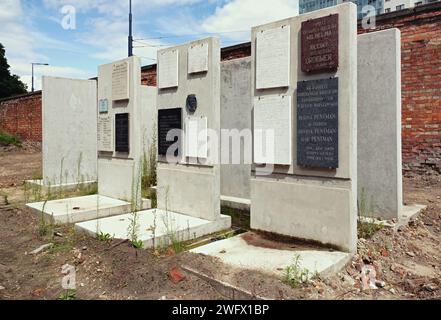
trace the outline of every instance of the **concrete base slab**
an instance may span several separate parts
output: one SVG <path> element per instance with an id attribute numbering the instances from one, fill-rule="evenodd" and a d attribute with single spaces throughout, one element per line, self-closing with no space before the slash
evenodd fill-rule
<path id="1" fill-rule="evenodd" d="M 349 253 L 312 250 L 283 250 L 256 246 L 251 244 L 243 239 L 246 234 L 216 242 L 191 250 L 191 252 L 217 258 L 222 262 L 232 267 L 242 269 L 253 270 L 279 277 L 282 276 L 285 268 L 293 264 L 293 260 L 297 254 L 300 258 L 301 268 L 307 269 L 312 276 L 318 273 L 323 277 L 329 276 L 338 272 L 350 261 L 351 255 Z"/>
<path id="2" fill-rule="evenodd" d="M 251 200 L 249 199 L 240 198 L 225 196 L 221 196 L 221 206 L 244 211 L 250 211 L 251 204 Z"/>
<path id="3" fill-rule="evenodd" d="M 170 245 L 172 238 L 181 241 L 186 241 L 196 239 L 200 237 L 231 228 L 231 217 L 222 215 L 220 219 L 216 221 L 210 221 L 185 215 L 156 209 L 145 211 L 137 212 L 138 226 L 139 226 L 137 236 L 138 240 L 142 240 L 144 244 L 144 248 L 149 248 Z M 133 214 L 126 214 L 118 216 L 89 221 L 75 224 L 76 231 L 84 232 L 92 236 L 96 236 L 100 232 L 108 234 L 117 239 L 128 239 L 128 230 Z"/>
<path id="4" fill-rule="evenodd" d="M 50 192 L 48 191 L 55 192 L 64 191 L 66 192 L 75 191 L 81 188 L 92 188 L 92 187 L 97 185 L 97 181 L 87 181 L 79 183 L 58 184 L 50 185 L 45 185 L 43 181 L 44 180 L 26 180 L 25 183 L 26 184 L 28 188 L 41 188 L 41 191 L 45 193 Z"/>
<path id="5" fill-rule="evenodd" d="M 419 216 L 423 210 L 427 209 L 427 206 L 414 204 L 414 205 L 403 206 L 403 208 L 399 219 L 395 220 L 383 220 L 375 218 L 371 218 L 361 217 L 359 219 L 364 222 L 371 223 L 393 229 L 397 230 L 401 227 L 409 224 L 409 222 L 413 220 Z"/>
<path id="6" fill-rule="evenodd" d="M 39 213 L 44 212 L 47 218 L 53 218 L 55 223 L 60 224 L 73 223 L 90 220 L 98 218 L 120 215 L 131 211 L 131 204 L 127 202 L 99 195 L 93 195 L 89 196 L 70 198 L 45 202 L 40 202 L 27 204 L 28 207 Z"/>

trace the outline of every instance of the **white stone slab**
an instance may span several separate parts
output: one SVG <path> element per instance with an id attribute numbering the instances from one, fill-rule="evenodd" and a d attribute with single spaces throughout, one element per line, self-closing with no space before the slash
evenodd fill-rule
<path id="1" fill-rule="evenodd" d="M 263 89 L 283 87 L 288 87 L 290 83 L 290 25 L 285 25 L 280 27 L 263 31 L 258 33 L 256 43 L 257 48 L 256 59 L 256 89 Z"/>
<path id="2" fill-rule="evenodd" d="M 113 140 L 114 142 L 113 135 L 113 125 L 112 116 L 105 114 L 107 115 L 99 115 L 98 120 L 98 151 L 111 152 L 113 152 L 114 147 Z"/>
<path id="3" fill-rule="evenodd" d="M 259 97 L 254 99 L 254 157 L 255 163 L 269 164 L 292 165 L 292 99 L 290 96 L 276 95 L 271 96 Z"/>
<path id="4" fill-rule="evenodd" d="M 170 238 L 174 237 L 180 241 L 186 241 L 194 239 L 220 231 L 231 228 L 231 217 L 227 216 L 221 216 L 217 221 L 209 221 L 180 214 L 156 209 L 145 211 L 137 212 L 138 226 L 139 226 L 137 235 L 138 239 L 143 241 L 145 248 L 151 248 L 154 246 L 165 246 L 170 244 Z M 122 215 L 79 223 L 75 225 L 76 230 L 86 233 L 93 236 L 97 235 L 97 225 L 99 226 L 98 233 L 101 232 L 112 235 L 115 239 L 128 239 L 128 228 L 133 215 L 131 214 Z"/>
<path id="5" fill-rule="evenodd" d="M 203 72 L 208 71 L 209 46 L 207 42 L 202 42 L 200 43 L 196 43 L 188 48 L 188 74 Z"/>
<path id="6" fill-rule="evenodd" d="M 129 81 L 129 61 L 122 61 L 113 64 L 112 71 L 112 98 L 114 101 L 123 100 L 129 99 L 130 79 Z"/>
<path id="7" fill-rule="evenodd" d="M 93 181 L 97 179 L 97 92 L 96 81 L 68 79 L 49 77 L 43 77 L 42 111 L 43 137 L 43 179 L 45 185 L 77 183 L 83 181 Z"/>
<path id="8" fill-rule="evenodd" d="M 179 70 L 179 50 L 167 50 L 169 51 L 158 52 L 158 88 L 161 89 L 171 88 L 178 87 L 179 81 L 178 82 Z"/>
<path id="9" fill-rule="evenodd" d="M 358 140 L 358 195 L 364 194 L 367 201 L 372 204 L 374 210 L 373 215 L 378 218 L 391 219 L 400 219 L 403 211 L 402 160 L 401 79 L 401 37 L 399 29 L 392 28 L 387 30 L 358 35 Z"/>
<path id="10" fill-rule="evenodd" d="M 208 157 L 208 122 L 207 117 L 187 117 L 185 120 L 185 156 L 187 157 L 205 159 Z"/>
<path id="11" fill-rule="evenodd" d="M 318 273 L 322 276 L 328 276 L 339 271 L 350 259 L 351 255 L 347 253 L 333 251 L 301 250 L 283 250 L 266 248 L 254 246 L 249 244 L 243 239 L 243 234 L 239 236 L 216 242 L 191 250 L 191 252 L 201 254 L 218 258 L 224 263 L 236 268 L 259 271 L 268 274 L 275 275 L 279 277 L 283 274 L 283 270 L 292 264 L 296 255 L 300 256 L 300 261 L 301 268 L 305 268 L 309 271 L 311 276 Z"/>
<path id="12" fill-rule="evenodd" d="M 90 196 L 78 197 L 72 198 L 27 204 L 28 207 L 34 210 L 38 213 L 44 212 L 45 216 L 49 218 L 53 217 L 55 223 L 63 224 L 68 223 L 74 223 L 99 218 L 123 214 L 131 211 L 131 204 L 127 202 L 99 195 L 92 195 Z"/>

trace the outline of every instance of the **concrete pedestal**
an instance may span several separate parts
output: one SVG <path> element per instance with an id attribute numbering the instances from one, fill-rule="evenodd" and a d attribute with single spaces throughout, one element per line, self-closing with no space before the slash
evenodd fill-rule
<path id="1" fill-rule="evenodd" d="M 73 223 L 106 217 L 120 215 L 131 211 L 131 203 L 99 195 L 88 196 L 72 198 L 27 204 L 28 207 L 39 213 L 43 212 L 48 219 L 53 218 L 55 223 L 60 224 Z"/>
<path id="2" fill-rule="evenodd" d="M 161 246 L 168 246 L 174 241 L 182 242 L 195 239 L 227 229 L 231 228 L 231 217 L 222 215 L 218 220 L 210 221 L 176 213 L 155 209 L 145 211 L 137 212 L 138 230 L 137 239 L 144 242 L 144 248 L 149 248 Z M 101 232 L 105 234 L 109 234 L 116 239 L 128 239 L 128 230 L 133 214 L 122 215 L 95 220 L 75 224 L 75 230 L 94 236 Z"/>

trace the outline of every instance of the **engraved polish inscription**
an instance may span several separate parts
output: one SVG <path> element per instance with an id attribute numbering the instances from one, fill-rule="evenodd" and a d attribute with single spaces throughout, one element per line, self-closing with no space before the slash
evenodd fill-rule
<path id="1" fill-rule="evenodd" d="M 320 18 L 309 20 L 302 23 L 301 36 L 301 64 L 302 72 L 308 73 L 313 72 L 337 71 L 339 64 L 339 29 L 338 14 L 335 14 Z"/>
<path id="2" fill-rule="evenodd" d="M 316 168 L 330 168 L 335 169 L 339 167 L 338 136 L 338 78 L 333 78 L 329 79 L 305 81 L 298 83 L 297 108 L 297 164 L 300 166 Z"/>

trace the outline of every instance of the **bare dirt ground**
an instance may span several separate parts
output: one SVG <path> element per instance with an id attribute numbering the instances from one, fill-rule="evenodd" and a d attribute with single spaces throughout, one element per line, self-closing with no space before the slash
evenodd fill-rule
<path id="1" fill-rule="evenodd" d="M 208 274 L 216 269 L 230 275 L 233 282 L 258 295 L 279 299 L 441 299 L 441 179 L 437 177 L 418 177 L 405 180 L 405 202 L 425 204 L 429 207 L 417 220 L 395 232 L 390 229 L 384 229 L 378 232 L 370 239 L 359 241 L 359 252 L 340 274 L 326 280 L 314 279 L 308 284 L 293 289 L 278 279 L 247 270 L 229 270 L 217 261 L 188 253 L 174 254 L 170 251 L 162 254 L 148 250 L 136 250 L 118 240 L 104 242 L 74 233 L 71 226 L 58 227 L 46 235 L 40 235 L 41 227 L 38 216 L 24 207 L 23 180 L 33 178 L 41 172 L 41 152 L 14 150 L 0 150 L 0 299 L 57 299 L 65 292 L 61 287 L 61 269 L 66 263 L 76 267 L 77 282 L 76 299 L 221 299 L 225 298 L 207 282 L 191 274 L 181 271 L 185 279 L 177 283 L 173 282 L 177 278 L 171 276 L 170 271 L 190 262 L 199 266 Z M 375 268 L 378 290 L 363 290 L 360 275 L 364 265 Z M 36 255 L 29 254 L 35 249 L 50 242 L 55 243 L 52 248 Z M 264 246 L 272 246 L 270 242 L 265 242 Z"/>

